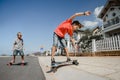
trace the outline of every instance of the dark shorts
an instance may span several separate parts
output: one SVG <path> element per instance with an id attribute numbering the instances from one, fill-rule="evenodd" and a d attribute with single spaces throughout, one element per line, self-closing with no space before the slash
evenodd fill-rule
<path id="1" fill-rule="evenodd" d="M 64 48 L 68 47 L 67 46 L 65 39 L 66 38 L 63 38 L 59 37 L 55 32 L 53 35 L 53 46 L 54 46 L 58 47 L 58 43 L 60 43 L 60 47 L 61 46 Z"/>
<path id="2" fill-rule="evenodd" d="M 24 56 L 24 54 L 23 50 L 14 50 L 13 52 L 13 56 L 17 56 L 19 52 L 20 57 L 21 56 Z"/>

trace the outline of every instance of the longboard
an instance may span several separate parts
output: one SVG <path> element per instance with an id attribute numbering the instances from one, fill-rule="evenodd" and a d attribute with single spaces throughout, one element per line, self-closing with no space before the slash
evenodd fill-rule
<path id="1" fill-rule="evenodd" d="M 63 66 L 76 65 L 78 65 L 79 64 L 77 60 L 72 60 L 68 62 L 57 62 L 53 65 L 51 65 L 51 70 L 47 73 L 54 72 L 54 74 L 57 70 L 59 68 Z"/>
<path id="2" fill-rule="evenodd" d="M 22 63 L 12 63 L 10 62 L 6 65 L 10 66 L 15 65 L 20 65 L 23 66 L 28 64 L 26 62 Z"/>

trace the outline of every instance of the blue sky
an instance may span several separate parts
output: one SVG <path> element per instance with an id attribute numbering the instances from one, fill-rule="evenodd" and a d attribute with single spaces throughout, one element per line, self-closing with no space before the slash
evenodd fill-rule
<path id="1" fill-rule="evenodd" d="M 96 18 L 96 16 L 105 4 L 107 0 L 0 0 L 0 54 L 12 54 L 12 49 L 13 43 L 16 38 L 17 31 L 18 32 L 22 32 L 25 46 L 25 54 L 27 54 L 33 52 L 40 51 L 40 47 L 43 45 L 44 46 L 44 50 L 48 50 L 51 48 L 52 44 L 53 32 L 56 27 L 63 21 L 70 17 L 72 15 L 77 12 L 83 12 L 88 10 L 92 12 L 92 15 L 90 16 L 83 16 L 75 18 L 75 20 L 78 20 L 86 26 L 86 28 L 91 28 L 101 24 L 101 22 L 100 20 Z"/>

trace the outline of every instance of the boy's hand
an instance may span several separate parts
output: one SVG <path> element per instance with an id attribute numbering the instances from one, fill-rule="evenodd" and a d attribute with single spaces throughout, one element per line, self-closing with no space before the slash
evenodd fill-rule
<path id="1" fill-rule="evenodd" d="M 87 16 L 88 16 L 92 13 L 90 11 L 86 11 L 85 14 Z"/>

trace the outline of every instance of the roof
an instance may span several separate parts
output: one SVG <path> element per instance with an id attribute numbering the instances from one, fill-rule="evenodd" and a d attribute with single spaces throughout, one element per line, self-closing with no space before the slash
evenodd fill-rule
<path id="1" fill-rule="evenodd" d="M 105 14 L 111 6 L 120 6 L 120 0 L 108 0 L 106 3 L 98 16 L 98 18 L 103 18 Z"/>

